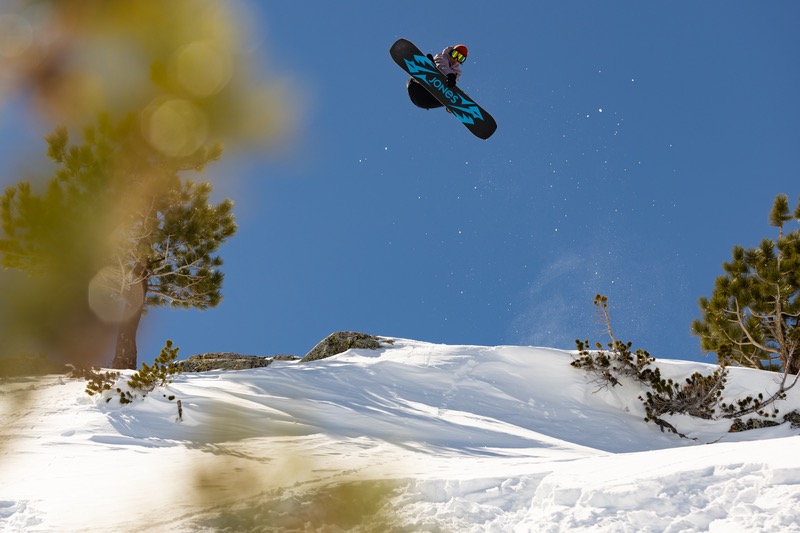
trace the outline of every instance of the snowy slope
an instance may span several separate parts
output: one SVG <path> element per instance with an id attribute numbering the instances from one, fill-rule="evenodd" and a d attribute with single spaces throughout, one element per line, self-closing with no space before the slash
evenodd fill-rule
<path id="1" fill-rule="evenodd" d="M 586 374 L 571 367 L 572 353 L 547 348 L 447 346 L 400 339 L 377 351 L 354 350 L 316 363 L 276 362 L 264 369 L 181 375 L 173 384 L 127 406 L 85 395 L 85 382 L 51 375 L 40 380 L 8 380 L 1 385 L 3 441 L 0 445 L 0 527 L 4 531 L 334 531 L 355 529 L 349 518 L 320 511 L 337 493 L 332 487 L 347 485 L 385 494 L 380 515 L 397 531 L 800 531 L 800 431 L 784 426 L 733 434 L 727 432 L 730 421 L 709 422 L 674 416 L 670 421 L 694 440 L 682 439 L 643 422 L 643 408 L 631 383 L 608 390 L 588 381 Z M 775 374 L 736 368 L 725 392 L 774 390 Z M 666 377 L 712 372 L 712 365 L 662 360 L 656 362 Z M 339 506 L 355 507 L 364 493 L 341 493 Z M 792 390 L 780 411 L 800 408 L 800 394 Z M 373 518 L 364 529 L 387 530 L 386 523 Z M 177 405 L 166 396 L 182 400 L 183 420 L 177 420 Z"/>

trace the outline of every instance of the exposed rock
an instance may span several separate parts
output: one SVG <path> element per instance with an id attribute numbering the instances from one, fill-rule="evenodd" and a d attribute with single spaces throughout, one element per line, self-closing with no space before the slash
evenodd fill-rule
<path id="1" fill-rule="evenodd" d="M 243 355 L 227 352 L 222 353 L 210 353 L 194 355 L 185 360 L 176 362 L 183 372 L 202 372 L 214 370 L 239 370 L 266 367 L 275 360 L 297 360 L 299 357 L 288 355 L 271 356 L 273 357 Z"/>
<path id="2" fill-rule="evenodd" d="M 800 414 L 797 410 L 793 410 L 784 416 L 784 421 L 790 423 L 792 429 L 796 429 L 800 428 Z"/>
<path id="3" fill-rule="evenodd" d="M 363 333 L 351 332 L 337 332 L 331 334 L 320 342 L 300 360 L 306 362 L 327 358 L 344 352 L 350 349 L 378 349 L 382 347 L 382 343 L 391 344 L 394 342 L 390 339 L 385 339 Z"/>
<path id="4" fill-rule="evenodd" d="M 772 420 L 753 418 L 749 419 L 744 423 L 740 418 L 736 418 L 729 429 L 729 432 L 738 432 L 780 425 L 778 423 Z"/>
<path id="5" fill-rule="evenodd" d="M 204 372 L 214 370 L 239 370 L 255 368 L 262 368 L 270 365 L 275 360 L 300 360 L 305 362 L 323 359 L 346 351 L 350 349 L 379 349 L 385 344 L 392 344 L 393 340 L 355 332 L 338 332 L 330 335 L 320 342 L 302 359 L 292 355 L 260 356 L 244 355 L 228 352 L 200 354 L 191 356 L 188 359 L 176 362 L 182 372 Z"/>

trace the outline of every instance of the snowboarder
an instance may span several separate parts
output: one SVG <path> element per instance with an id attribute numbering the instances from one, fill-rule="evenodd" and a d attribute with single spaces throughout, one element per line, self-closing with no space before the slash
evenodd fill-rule
<path id="1" fill-rule="evenodd" d="M 434 56 L 433 60 L 437 67 L 447 78 L 447 85 L 450 89 L 455 86 L 461 74 L 461 66 L 466 60 L 468 53 L 467 47 L 463 44 L 459 44 L 444 49 L 441 53 Z"/>
<path id="2" fill-rule="evenodd" d="M 447 78 L 446 84 L 449 89 L 455 87 L 461 75 L 461 67 L 468 55 L 468 48 L 463 44 L 458 44 L 454 46 L 448 46 L 440 53 L 435 56 L 428 54 L 426 55 Z M 444 106 L 415 80 L 411 78 L 408 83 L 408 89 L 409 95 L 413 103 L 419 107 L 430 109 Z"/>
<path id="3" fill-rule="evenodd" d="M 436 58 L 429 54 L 425 54 L 409 40 L 401 38 L 392 44 L 389 51 L 394 62 L 410 76 L 407 86 L 409 96 L 413 104 L 424 109 L 431 109 L 443 106 L 477 137 L 486 140 L 497 130 L 497 124 L 493 117 L 456 85 L 460 77 L 461 67 L 467 56 L 467 47 L 463 44 L 445 48 Z"/>

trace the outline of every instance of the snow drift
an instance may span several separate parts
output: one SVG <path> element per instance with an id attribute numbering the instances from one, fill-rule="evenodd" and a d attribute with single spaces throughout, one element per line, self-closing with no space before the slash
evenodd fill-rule
<path id="1" fill-rule="evenodd" d="M 585 373 L 570 366 L 574 353 L 549 348 L 452 346 L 399 339 L 379 350 L 354 350 L 313 363 L 278 361 L 263 369 L 186 374 L 129 405 L 84 394 L 85 381 L 58 376 L 3 381 L 1 387 L 3 441 L 0 445 L 0 525 L 4 531 L 232 531 L 343 530 L 548 532 L 569 531 L 800 531 L 800 431 L 783 426 L 729 434 L 730 420 L 707 421 L 675 416 L 669 421 L 694 440 L 683 439 L 644 422 L 644 410 L 632 383 L 608 389 L 590 381 Z M 776 375 L 756 370 L 733 369 L 724 396 L 774 390 Z M 658 359 L 664 377 L 685 377 L 695 371 L 710 374 L 712 365 Z M 782 413 L 800 407 L 800 396 L 794 389 L 779 406 Z M 356 511 L 356 517 L 328 512 L 336 506 Z M 178 417 L 176 400 L 181 400 L 182 421 Z"/>

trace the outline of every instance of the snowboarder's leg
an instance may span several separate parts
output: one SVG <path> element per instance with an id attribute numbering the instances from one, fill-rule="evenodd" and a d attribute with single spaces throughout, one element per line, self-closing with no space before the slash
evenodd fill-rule
<path id="1" fill-rule="evenodd" d="M 407 85 L 409 96 L 413 104 L 420 108 L 429 109 L 444 107 L 438 100 L 425 89 L 422 85 L 412 78 L 409 78 Z"/>

